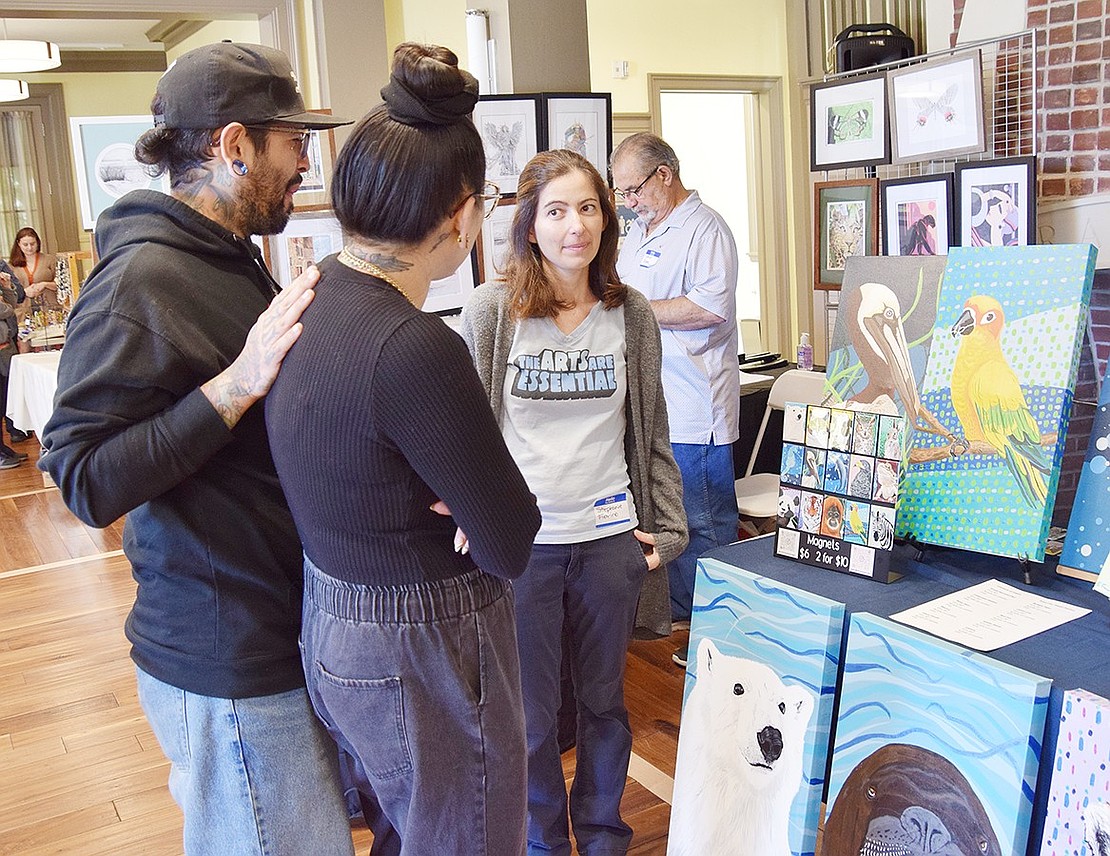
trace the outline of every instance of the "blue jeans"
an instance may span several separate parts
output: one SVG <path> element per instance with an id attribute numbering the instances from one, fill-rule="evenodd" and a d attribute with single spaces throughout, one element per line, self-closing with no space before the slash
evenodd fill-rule
<path id="1" fill-rule="evenodd" d="M 693 592 L 697 559 L 710 550 L 737 541 L 738 512 L 735 494 L 735 478 L 731 445 L 672 444 L 672 450 L 681 473 L 683 486 L 683 503 L 688 522 L 689 544 L 682 554 L 668 564 L 672 614 L 673 620 L 689 620 L 691 616 Z"/>
<path id="2" fill-rule="evenodd" d="M 242 699 L 213 698 L 183 691 L 136 669 L 140 703 L 163 751 L 171 763 L 169 790 L 184 813 L 184 850 L 187 856 L 301 856 L 310 853 L 353 855 L 352 838 L 339 783 L 336 748 L 313 714 L 305 690 L 299 689 L 280 694 Z"/>
<path id="3" fill-rule="evenodd" d="M 354 760 L 353 771 L 372 830 L 387 822 L 399 837 L 399 848 L 387 850 L 409 856 L 436 854 L 473 854 L 477 856 L 520 856 L 524 850 L 526 775 L 524 728 L 512 587 L 505 581 L 478 571 L 447 580 L 389 587 L 370 587 L 334 579 L 306 558 L 302 652 L 311 703 L 338 744 Z"/>
<path id="4" fill-rule="evenodd" d="M 571 674 L 577 700 L 576 769 L 569 808 L 580 855 L 626 854 L 632 831 L 619 814 L 633 742 L 623 692 L 627 648 L 632 634 L 637 602 L 647 566 L 643 551 L 630 531 L 593 541 L 571 544 L 535 544 L 526 571 L 514 584 L 517 602 L 517 634 L 522 668 L 528 747 L 528 854 L 570 854 L 568 802 L 558 743 L 557 713 L 560 706 L 560 673 L 564 621 L 569 627 Z"/>

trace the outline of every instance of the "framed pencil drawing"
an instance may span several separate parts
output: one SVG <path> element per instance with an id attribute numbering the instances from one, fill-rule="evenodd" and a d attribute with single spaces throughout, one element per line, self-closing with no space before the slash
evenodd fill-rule
<path id="1" fill-rule="evenodd" d="M 516 209 L 516 201 L 512 199 L 501 199 L 491 215 L 483 222 L 478 249 L 478 268 L 480 281 L 484 283 L 498 279 L 502 270 L 502 264 L 507 253 L 510 239 L 509 231 Z"/>
<path id="2" fill-rule="evenodd" d="M 566 149 L 574 151 L 589 160 L 608 182 L 608 160 L 612 147 L 611 127 L 612 123 L 611 94 L 607 93 L 544 93 L 543 98 L 543 113 L 547 149 Z"/>
<path id="3" fill-rule="evenodd" d="M 887 72 L 891 122 L 892 162 L 898 163 L 936 159 L 957 155 L 982 152 L 985 147 L 981 60 L 978 50 L 961 55 Z"/>
<path id="4" fill-rule="evenodd" d="M 447 277 L 432 281 L 428 295 L 422 307 L 424 312 L 442 315 L 455 314 L 461 310 L 467 298 L 476 286 L 477 270 L 477 252 L 471 252 L 454 273 Z"/>
<path id="5" fill-rule="evenodd" d="M 956 197 L 958 202 L 959 244 L 963 246 L 1025 246 L 1035 243 L 1035 158 L 1032 156 L 957 164 L 955 169 Z"/>
<path id="6" fill-rule="evenodd" d="M 336 152 L 334 133 L 332 129 L 314 131 L 310 139 L 308 156 L 309 168 L 302 176 L 302 183 L 294 198 L 296 210 L 301 211 L 323 210 L 330 208 L 330 183 Z M 320 109 L 315 112 L 330 114 L 331 109 Z"/>
<path id="7" fill-rule="evenodd" d="M 340 225 L 330 209 L 300 214 L 293 214 L 282 234 L 267 236 L 263 246 L 266 263 L 274 277 L 282 287 L 286 287 L 310 266 L 342 248 L 342 231 Z"/>
<path id="8" fill-rule="evenodd" d="M 843 81 L 831 81 L 814 84 L 811 88 L 811 171 L 880 165 L 890 162 L 890 143 L 887 124 L 886 77 L 880 73 Z"/>
<path id="9" fill-rule="evenodd" d="M 878 206 L 878 182 L 874 179 L 817 182 L 814 186 L 815 202 L 815 289 L 838 289 L 843 281 L 846 260 L 852 256 L 875 255 L 877 250 Z"/>
<path id="10" fill-rule="evenodd" d="M 912 255 L 947 255 L 951 243 L 954 219 L 952 215 L 953 178 L 951 173 L 881 181 L 880 185 L 882 218 L 883 254 L 889 256 Z"/>
<path id="11" fill-rule="evenodd" d="M 148 114 L 135 116 L 71 117 L 70 121 L 79 191 L 82 227 L 86 230 L 94 229 L 98 216 L 118 199 L 132 190 L 148 189 L 169 193 L 169 177 L 165 174 L 158 178 L 151 177 L 144 166 L 134 158 L 134 144 L 142 134 L 153 127 L 152 117 Z"/>
<path id="12" fill-rule="evenodd" d="M 540 111 L 540 95 L 483 95 L 474 108 L 473 121 L 483 141 L 486 157 L 486 179 L 498 185 L 503 193 L 515 195 L 520 173 L 524 166 L 541 148 L 542 117 Z"/>

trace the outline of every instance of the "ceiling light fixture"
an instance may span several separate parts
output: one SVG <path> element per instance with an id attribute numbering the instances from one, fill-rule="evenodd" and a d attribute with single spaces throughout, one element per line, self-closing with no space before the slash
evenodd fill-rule
<path id="1" fill-rule="evenodd" d="M 28 84 L 22 80 L 0 79 L 0 102 L 13 102 L 27 99 L 29 96 Z"/>
<path id="2" fill-rule="evenodd" d="M 0 73 L 22 73 L 42 71 L 58 67 L 61 63 L 60 54 L 57 44 L 45 41 L 5 39 L 0 41 Z"/>

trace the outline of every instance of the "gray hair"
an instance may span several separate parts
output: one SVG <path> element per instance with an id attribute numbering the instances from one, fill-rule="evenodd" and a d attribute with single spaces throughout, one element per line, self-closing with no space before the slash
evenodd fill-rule
<path id="1" fill-rule="evenodd" d="M 660 137 L 652 133 L 640 132 L 625 138 L 614 150 L 610 159 L 610 169 L 621 158 L 632 158 L 646 172 L 658 166 L 666 166 L 677 179 L 680 175 L 679 160 L 672 147 Z"/>

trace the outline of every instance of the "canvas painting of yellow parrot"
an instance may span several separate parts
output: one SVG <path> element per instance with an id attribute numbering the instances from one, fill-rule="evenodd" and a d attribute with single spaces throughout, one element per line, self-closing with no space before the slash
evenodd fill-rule
<path id="1" fill-rule="evenodd" d="M 928 363 L 920 391 L 921 407 L 937 422 L 915 432 L 908 455 L 897 518 L 897 533 L 920 541 L 1042 562 L 1059 475 L 1086 320 L 1096 253 L 1091 245 L 952 248 L 941 288 Z"/>

